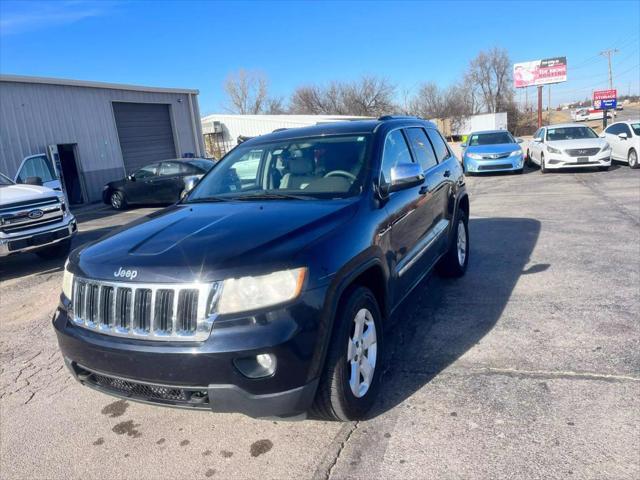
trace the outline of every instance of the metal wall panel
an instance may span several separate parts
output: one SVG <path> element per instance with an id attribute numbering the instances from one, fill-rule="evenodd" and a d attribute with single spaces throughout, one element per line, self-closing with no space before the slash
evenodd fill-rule
<path id="1" fill-rule="evenodd" d="M 2 79 L 0 83 L 0 171 L 13 178 L 23 158 L 30 155 L 46 152 L 47 144 L 76 144 L 77 162 L 87 188 L 90 202 L 101 200 L 102 184 L 124 177 L 125 171 L 111 102 L 154 103 L 169 105 L 174 135 L 175 151 L 180 155 L 187 153 L 197 153 L 196 141 L 203 142 L 194 133 L 189 108 L 188 93 L 150 92 L 104 88 L 9 81 Z M 197 96 L 193 95 L 193 101 L 197 103 Z"/>

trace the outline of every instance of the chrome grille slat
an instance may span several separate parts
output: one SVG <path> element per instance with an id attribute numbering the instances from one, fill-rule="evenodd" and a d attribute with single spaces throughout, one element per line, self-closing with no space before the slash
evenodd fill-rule
<path id="1" fill-rule="evenodd" d="M 114 282 L 98 280 L 92 280 L 76 277 L 74 281 L 73 294 L 73 320 L 77 325 L 109 335 L 152 340 L 187 341 L 203 341 L 209 336 L 214 318 L 208 314 L 209 306 L 214 302 L 219 291 L 217 283 L 207 284 L 148 284 L 128 282 Z"/>

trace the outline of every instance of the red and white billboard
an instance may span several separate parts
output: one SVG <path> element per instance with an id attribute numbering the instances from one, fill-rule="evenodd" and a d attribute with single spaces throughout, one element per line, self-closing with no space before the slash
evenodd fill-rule
<path id="1" fill-rule="evenodd" d="M 515 88 L 519 88 L 563 82 L 567 80 L 567 66 L 566 57 L 556 57 L 552 58 L 514 64 L 514 68 L 513 75 Z"/>

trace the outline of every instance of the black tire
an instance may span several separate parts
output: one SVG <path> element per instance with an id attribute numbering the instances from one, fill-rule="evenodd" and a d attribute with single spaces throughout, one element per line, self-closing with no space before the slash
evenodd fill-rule
<path id="1" fill-rule="evenodd" d="M 529 150 L 527 150 L 525 158 L 525 165 L 530 168 L 533 168 L 534 165 L 531 159 Z"/>
<path id="2" fill-rule="evenodd" d="M 71 239 L 67 239 L 45 248 L 44 248 L 35 252 L 40 257 L 47 260 L 52 259 L 60 259 L 68 257 L 69 253 L 71 249 Z"/>
<path id="3" fill-rule="evenodd" d="M 437 268 L 438 272 L 441 276 L 454 278 L 463 276 L 467 269 L 469 258 L 469 252 L 470 248 L 468 222 L 468 217 L 465 211 L 460 210 L 455 220 L 455 223 L 452 229 L 449 248 L 447 252 L 438 263 Z M 465 230 L 465 252 L 463 261 L 461 263 L 458 251 L 458 236 L 461 223 Z"/>
<path id="4" fill-rule="evenodd" d="M 633 148 L 629 151 L 627 160 L 630 168 L 635 169 L 640 168 L 640 164 L 638 160 L 638 154 Z"/>
<path id="5" fill-rule="evenodd" d="M 351 421 L 363 419 L 371 408 L 379 392 L 382 367 L 381 362 L 383 355 L 382 316 L 375 296 L 368 288 L 357 286 L 345 293 L 336 314 L 336 321 L 328 351 L 324 370 L 322 374 L 314 402 L 310 412 L 314 418 L 336 421 Z M 375 364 L 371 381 L 365 393 L 360 398 L 355 395 L 350 385 L 351 365 L 348 359 L 349 347 L 354 333 L 356 316 L 363 308 L 370 312 L 375 328 L 374 332 L 376 336 Z M 360 354 L 362 359 L 365 351 Z M 366 350 L 368 356 L 370 351 Z"/>
<path id="6" fill-rule="evenodd" d="M 540 170 L 541 174 L 545 174 L 548 173 L 548 169 L 546 168 L 545 163 L 544 154 L 541 153 L 540 162 Z"/>
<path id="7" fill-rule="evenodd" d="M 109 199 L 111 206 L 116 210 L 123 210 L 127 208 L 127 202 L 123 192 L 115 190 L 111 192 Z"/>

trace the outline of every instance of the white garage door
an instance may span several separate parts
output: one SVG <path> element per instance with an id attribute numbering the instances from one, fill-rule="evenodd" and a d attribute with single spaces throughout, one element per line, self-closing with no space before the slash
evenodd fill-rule
<path id="1" fill-rule="evenodd" d="M 168 104 L 153 104 L 114 102 L 113 106 L 117 129 L 126 171 L 130 173 L 147 164 L 177 157 L 176 152 Z"/>

